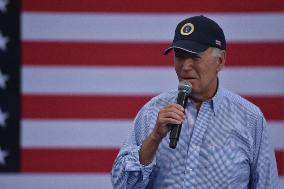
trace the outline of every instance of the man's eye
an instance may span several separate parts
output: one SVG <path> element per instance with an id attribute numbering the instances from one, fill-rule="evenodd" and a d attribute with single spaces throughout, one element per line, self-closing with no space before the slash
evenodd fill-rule
<path id="1" fill-rule="evenodd" d="M 185 56 L 179 55 L 175 55 L 176 58 L 185 58 Z"/>
<path id="2" fill-rule="evenodd" d="M 183 56 L 176 56 L 176 59 L 180 60 L 184 60 L 188 58 L 189 57 Z"/>
<path id="3" fill-rule="evenodd" d="M 193 57 L 192 58 L 192 59 L 197 61 L 200 60 L 201 57 L 199 56 L 195 56 Z"/>

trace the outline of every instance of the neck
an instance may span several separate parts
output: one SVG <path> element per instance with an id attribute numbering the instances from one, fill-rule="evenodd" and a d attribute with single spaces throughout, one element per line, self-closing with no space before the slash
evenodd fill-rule
<path id="1" fill-rule="evenodd" d="M 197 111 L 197 114 L 199 112 L 201 105 L 203 101 L 197 100 L 193 98 L 192 99 L 195 105 L 195 107 Z"/>
<path id="2" fill-rule="evenodd" d="M 212 92 L 207 95 L 194 94 L 193 92 L 190 96 L 190 97 L 194 102 L 197 112 L 198 112 L 201 106 L 202 102 L 212 98 L 214 95 L 215 97 L 215 95 L 217 91 L 219 82 L 218 79 L 217 80 L 213 87 L 214 91 L 213 89 Z"/>

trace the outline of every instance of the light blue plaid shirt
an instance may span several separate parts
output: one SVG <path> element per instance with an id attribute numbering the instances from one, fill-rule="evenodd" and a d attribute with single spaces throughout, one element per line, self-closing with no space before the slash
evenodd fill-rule
<path id="1" fill-rule="evenodd" d="M 134 126 L 131 134 L 123 145 L 114 163 L 112 171 L 112 181 L 114 189 L 123 188 L 183 189 L 216 189 L 243 189 L 248 188 L 249 180 L 256 189 L 274 189 L 278 188 L 278 178 L 275 157 L 274 153 L 269 141 L 267 130 L 267 125 L 263 115 L 259 108 L 241 97 L 224 89 L 219 88 L 215 96 L 210 100 L 203 102 L 197 115 L 193 102 L 189 101 L 186 111 L 187 118 L 183 124 L 179 140 L 176 149 L 169 148 L 169 137 L 168 135 L 162 140 L 155 157 L 151 164 L 144 166 L 139 163 L 139 150 L 144 140 L 154 128 L 159 110 L 168 104 L 176 102 L 177 91 L 168 92 L 155 97 L 140 110 L 134 122 Z"/>

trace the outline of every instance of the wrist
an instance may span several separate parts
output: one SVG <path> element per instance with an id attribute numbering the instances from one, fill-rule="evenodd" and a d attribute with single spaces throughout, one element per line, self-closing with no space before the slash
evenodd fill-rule
<path id="1" fill-rule="evenodd" d="M 152 141 L 157 144 L 159 144 L 161 141 L 163 137 L 158 134 L 154 131 L 149 135 L 151 136 L 149 136 Z"/>
<path id="2" fill-rule="evenodd" d="M 157 150 L 162 139 L 158 134 L 154 132 L 154 131 L 150 133 L 150 134 L 147 138 L 143 143 L 140 149 L 139 154 L 139 160 L 142 165 L 149 165 L 153 160 L 155 156 Z"/>

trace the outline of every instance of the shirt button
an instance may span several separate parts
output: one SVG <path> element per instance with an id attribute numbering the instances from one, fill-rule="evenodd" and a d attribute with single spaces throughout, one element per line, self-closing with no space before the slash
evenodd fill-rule
<path id="1" fill-rule="evenodd" d="M 215 145 L 211 144 L 209 144 L 209 149 L 214 150 L 215 149 Z"/>

